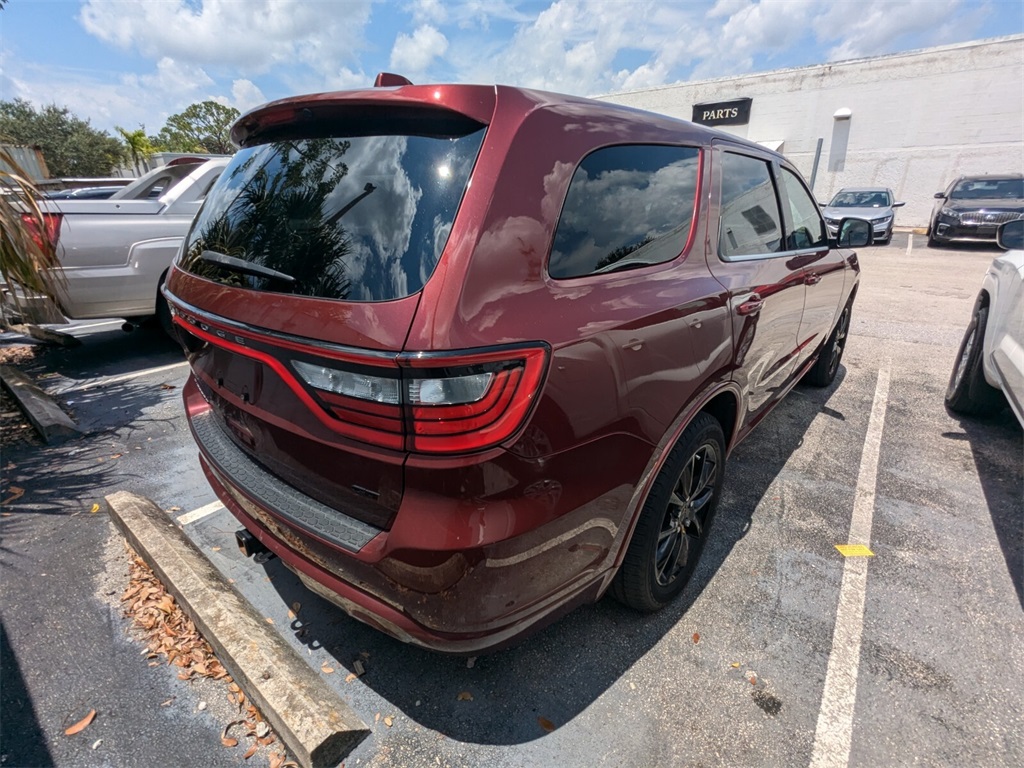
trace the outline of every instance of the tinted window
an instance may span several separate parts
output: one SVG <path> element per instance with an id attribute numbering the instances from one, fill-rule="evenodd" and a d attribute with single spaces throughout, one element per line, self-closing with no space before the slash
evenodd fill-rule
<path id="1" fill-rule="evenodd" d="M 435 267 L 446 242 L 485 131 L 477 125 L 472 131 L 455 136 L 389 135 L 280 140 L 243 149 L 236 154 L 210 192 L 190 232 L 180 266 L 198 275 L 238 287 L 352 301 L 383 301 L 407 296 L 421 289 Z M 231 267 L 231 259 L 242 259 L 247 265 Z M 292 280 L 264 276 L 274 272 Z"/>
<path id="2" fill-rule="evenodd" d="M 950 197 L 954 199 L 1019 199 L 1024 198 L 1024 179 L 965 179 L 958 183 L 952 191 Z"/>
<path id="3" fill-rule="evenodd" d="M 888 207 L 891 203 L 889 192 L 879 191 L 857 190 L 844 190 L 837 194 L 828 205 L 832 207 Z"/>
<path id="4" fill-rule="evenodd" d="M 821 246 L 826 244 L 824 228 L 818 206 L 809 194 L 799 178 L 789 170 L 783 167 L 782 171 L 792 228 L 787 237 L 787 250 L 796 250 Z"/>
<path id="5" fill-rule="evenodd" d="M 681 253 L 688 237 L 695 201 L 699 150 L 695 148 L 637 145 L 598 149 L 583 160 L 573 175 L 555 235 L 549 266 L 549 275 L 562 279 L 641 267 L 672 260 Z"/>
<path id="6" fill-rule="evenodd" d="M 783 250 L 782 228 L 777 198 L 768 163 L 762 160 L 738 154 L 722 153 L 722 188 L 720 221 L 719 254 L 726 258 L 737 256 L 767 254 Z"/>

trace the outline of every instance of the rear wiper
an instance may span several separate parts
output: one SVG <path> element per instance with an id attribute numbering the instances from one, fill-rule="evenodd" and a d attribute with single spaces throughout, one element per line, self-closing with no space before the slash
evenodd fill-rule
<path id="1" fill-rule="evenodd" d="M 229 270 L 257 277 L 267 278 L 292 285 L 296 282 L 296 278 L 287 274 L 248 261 L 210 250 L 203 250 L 200 255 L 200 259 Z"/>

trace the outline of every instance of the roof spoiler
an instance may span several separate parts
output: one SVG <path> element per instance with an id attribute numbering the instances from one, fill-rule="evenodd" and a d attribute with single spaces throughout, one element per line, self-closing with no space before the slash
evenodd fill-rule
<path id="1" fill-rule="evenodd" d="M 409 85 L 414 85 L 411 81 L 404 76 L 392 73 L 384 72 L 379 72 L 373 84 L 375 88 L 384 87 L 393 87 Z"/>

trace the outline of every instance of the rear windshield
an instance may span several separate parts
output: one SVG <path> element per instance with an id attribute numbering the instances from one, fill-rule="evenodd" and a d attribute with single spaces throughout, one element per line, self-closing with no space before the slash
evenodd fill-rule
<path id="1" fill-rule="evenodd" d="M 200 276 L 238 287 L 330 299 L 373 302 L 402 298 L 420 290 L 433 271 L 446 242 L 485 131 L 475 124 L 457 135 L 384 135 L 287 139 L 245 148 L 236 154 L 208 196 L 190 231 L 181 262 L 182 268 Z"/>

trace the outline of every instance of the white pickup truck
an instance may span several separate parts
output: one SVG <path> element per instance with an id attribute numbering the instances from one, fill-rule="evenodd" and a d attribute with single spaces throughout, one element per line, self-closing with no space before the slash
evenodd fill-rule
<path id="1" fill-rule="evenodd" d="M 105 200 L 63 200 L 41 201 L 40 205 L 47 219 L 47 232 L 56 236 L 57 254 L 64 271 L 65 283 L 58 296 L 59 309 L 67 318 L 78 319 L 117 317 L 129 319 L 156 316 L 164 323 L 169 323 L 166 305 L 159 289 L 184 237 L 206 194 L 230 159 L 225 157 L 207 160 L 183 159 L 151 171 Z"/>

